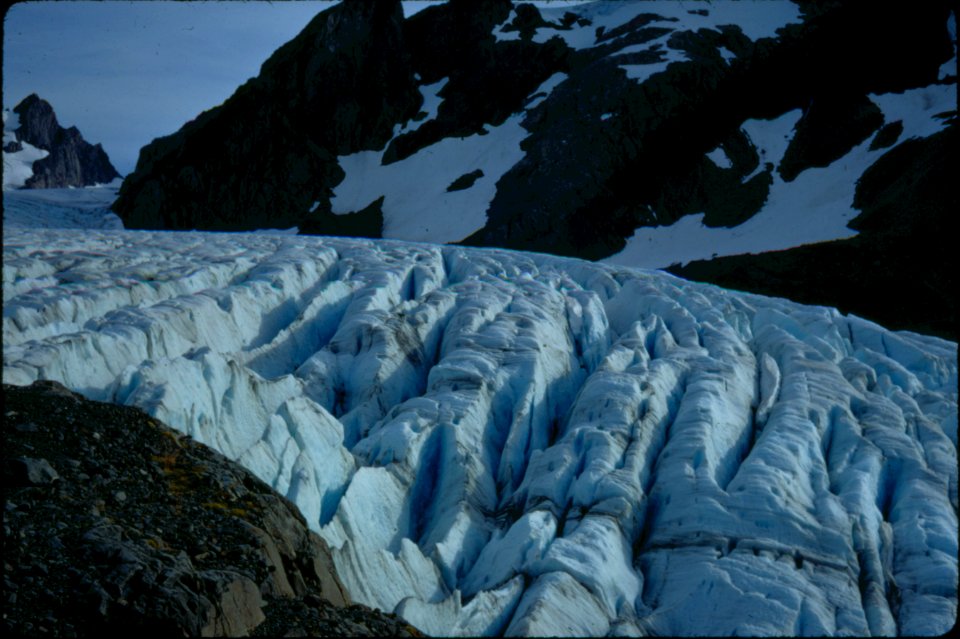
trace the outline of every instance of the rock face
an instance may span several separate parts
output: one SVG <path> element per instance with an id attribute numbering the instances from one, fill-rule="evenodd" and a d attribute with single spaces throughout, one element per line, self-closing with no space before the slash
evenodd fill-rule
<path id="1" fill-rule="evenodd" d="M 38 382 L 29 387 L 4 386 L 4 631 L 11 635 L 96 636 L 145 632 L 151 636 L 245 636 L 253 632 L 274 635 L 409 635 L 417 633 L 404 623 L 350 602 L 332 568 L 332 559 L 325 543 L 308 529 L 296 507 L 237 465 L 135 409 L 87 401 L 54 382 Z"/>
<path id="2" fill-rule="evenodd" d="M 957 290 L 955 241 L 941 230 L 950 226 L 960 203 L 953 181 L 959 168 L 956 125 L 927 138 L 910 140 L 885 156 L 860 177 L 855 200 L 864 213 L 850 224 L 862 232 L 857 237 L 762 254 L 729 256 L 672 267 L 670 271 L 684 278 L 712 282 L 725 287 L 787 297 L 800 302 L 815 303 L 822 300 L 821 286 L 828 281 L 841 286 L 833 301 L 840 310 L 864 315 L 886 325 L 958 340 L 958 299 L 948 291 Z M 890 290 L 899 291 L 893 301 Z M 925 309 L 916 314 L 909 309 Z M 904 285 L 909 278 L 915 285 Z"/>
<path id="3" fill-rule="evenodd" d="M 33 93 L 12 109 L 19 117 L 20 126 L 15 130 L 16 141 L 5 146 L 4 152 L 15 152 L 23 142 L 48 152 L 46 156 L 33 163 L 33 176 L 26 180 L 24 187 L 37 189 L 88 186 L 108 183 L 120 176 L 109 160 L 100 144 L 92 145 L 85 141 L 76 127 L 64 128 L 60 125 L 50 104 Z"/>
<path id="4" fill-rule="evenodd" d="M 710 229 L 744 226 L 775 200 L 790 201 L 796 196 L 773 194 L 773 185 L 793 185 L 805 193 L 805 171 L 838 165 L 874 135 L 877 148 L 903 143 L 903 114 L 877 108 L 875 96 L 956 82 L 956 75 L 940 71 L 955 53 L 949 30 L 949 2 L 927 2 L 907 14 L 892 7 L 865 7 L 844 3 L 767 3 L 738 14 L 735 3 L 690 10 L 676 3 L 595 3 L 562 10 L 496 0 L 442 3 L 404 20 L 399 2 L 349 0 L 318 15 L 299 36 L 278 50 L 230 100 L 143 149 L 136 170 L 125 182 L 114 207 L 129 229 L 239 229 L 299 227 L 301 233 L 377 237 L 514 248 L 599 259 L 619 253 L 639 227 L 669 226 L 698 213 Z M 745 121 L 776 118 L 795 111 L 800 114 L 781 161 L 772 161 L 743 129 Z M 839 306 L 859 283 L 834 262 L 827 268 L 838 275 L 825 285 L 796 264 L 783 279 L 795 278 L 818 295 L 812 302 Z M 773 250 L 854 235 L 846 223 L 860 212 L 843 200 L 847 215 L 834 231 L 784 245 L 741 248 L 720 256 Z M 908 178 L 897 197 L 943 201 L 943 193 L 920 193 L 930 182 Z M 919 273 L 885 269 L 882 286 L 905 287 Z M 892 245 L 898 263 L 909 265 L 915 241 Z M 940 281 L 956 266 L 951 260 L 926 275 Z M 893 317 L 895 327 L 923 328 L 914 318 Z M 872 246 L 874 230 L 861 225 L 862 244 Z M 955 107 L 940 113 L 942 127 L 955 121 Z M 851 186 L 874 160 L 873 156 L 846 180 Z M 869 305 L 853 304 L 849 309 L 869 315 Z M 712 149 L 728 162 L 717 166 Z M 835 197 L 823 181 L 824 199 Z M 750 277 L 734 283 L 749 288 Z"/>
<path id="5" fill-rule="evenodd" d="M 383 146 L 390 139 L 394 123 L 411 118 L 417 113 L 419 95 L 403 40 L 403 13 L 399 2 L 346 2 L 315 17 L 299 36 L 279 49 L 263 66 L 260 75 L 244 84 L 226 103 L 197 117 L 175 134 L 156 140 L 142 150 L 135 172 L 126 179 L 115 206 L 128 228 L 165 229 L 223 229 L 284 228 L 304 223 L 304 214 L 315 200 L 322 203 L 312 216 L 319 220 L 329 209 L 330 188 L 343 178 L 335 156 Z"/>
<path id="6" fill-rule="evenodd" d="M 611 254 L 634 228 L 648 222 L 667 223 L 689 213 L 703 210 L 715 225 L 737 222 L 722 211 L 736 205 L 744 219 L 763 202 L 764 188 L 739 181 L 757 168 L 757 158 L 748 158 L 732 172 L 709 171 L 704 153 L 715 147 L 737 145 L 739 124 L 750 117 L 770 117 L 798 107 L 806 112 L 779 172 L 788 182 L 806 167 L 827 165 L 883 126 L 883 116 L 865 96 L 931 84 L 953 52 L 946 26 L 949 10 L 946 3 L 926 3 L 908 16 L 897 11 L 844 5 L 802 5 L 800 20 L 785 25 L 775 37 L 750 39 L 736 24 L 692 31 L 679 19 L 644 13 L 608 32 L 600 25 L 588 46 L 573 46 L 561 36 L 574 26 L 589 27 L 592 19 L 569 12 L 560 23 L 547 22 L 532 5 L 490 0 L 480 5 L 456 1 L 427 9 L 404 21 L 399 2 L 348 2 L 323 12 L 265 63 L 259 74 L 222 106 L 205 113 L 176 133 L 147 146 L 114 208 L 132 228 L 258 228 L 293 223 L 322 234 L 330 191 L 342 178 L 334 158 L 367 149 L 384 149 L 383 164 L 397 162 L 443 139 L 473 135 L 523 110 L 543 81 L 559 71 L 567 77 L 525 120 L 524 157 L 499 181 L 485 224 L 467 242 L 596 258 Z M 417 88 L 447 78 L 437 116 L 411 131 L 392 130 L 414 120 L 422 101 Z M 639 83 L 622 67 L 652 65 L 678 52 L 683 54 L 663 72 Z M 895 52 L 885 44 L 895 39 L 906 43 Z"/>

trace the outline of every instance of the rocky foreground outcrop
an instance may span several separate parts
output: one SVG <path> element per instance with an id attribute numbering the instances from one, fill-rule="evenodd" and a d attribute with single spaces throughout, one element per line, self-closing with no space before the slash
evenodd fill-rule
<path id="1" fill-rule="evenodd" d="M 4 384 L 4 581 L 4 634 L 18 636 L 283 636 L 290 635 L 421 636 L 415 629 L 393 616 L 351 604 L 334 572 L 327 544 L 308 529 L 298 509 L 243 468 L 133 408 L 89 401 L 54 382 L 37 382 L 28 388 Z"/>
<path id="2" fill-rule="evenodd" d="M 8 143 L 4 148 L 5 153 L 20 151 L 24 143 L 48 152 L 46 156 L 33 163 L 33 175 L 25 181 L 24 188 L 56 188 L 88 186 L 107 183 L 121 176 L 113 166 L 101 144 L 93 145 L 84 140 L 79 130 L 75 127 L 64 128 L 59 123 L 51 105 L 36 94 L 31 94 L 12 109 L 19 116 L 19 125 L 15 130 L 16 141 Z"/>

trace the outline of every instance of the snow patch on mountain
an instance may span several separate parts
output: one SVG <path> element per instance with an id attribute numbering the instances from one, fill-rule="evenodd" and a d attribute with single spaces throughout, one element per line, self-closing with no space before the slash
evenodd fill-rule
<path id="1" fill-rule="evenodd" d="M 333 214 L 343 215 L 362 210 L 382 196 L 383 236 L 408 241 L 457 242 L 485 226 L 487 209 L 496 192 L 496 184 L 500 177 L 525 156 L 519 144 L 529 133 L 520 125 L 528 110 L 533 108 L 567 77 L 558 72 L 546 80 L 532 95 L 537 97 L 520 112 L 509 117 L 501 125 L 485 128 L 485 132 L 459 138 L 445 138 L 400 161 L 382 164 L 383 153 L 389 144 L 379 151 L 364 151 L 337 158 L 346 175 L 343 181 L 335 187 L 331 205 Z M 438 94 L 445 81 L 422 88 L 430 118 L 435 116 L 441 100 Z M 451 191 L 446 190 L 458 178 L 478 170 L 483 173 L 469 188 Z M 407 132 L 423 122 L 408 126 Z M 406 131 L 398 127 L 397 135 Z"/>
<path id="2" fill-rule="evenodd" d="M 742 179 L 742 183 L 746 183 L 756 175 L 765 170 L 769 171 L 778 166 L 782 160 L 792 139 L 795 128 L 802 115 L 801 111 L 795 109 L 771 120 L 753 119 L 745 121 L 740 128 L 747 136 L 756 149 L 759 156 L 759 164 L 753 172 Z"/>
<path id="3" fill-rule="evenodd" d="M 940 131 L 948 124 L 943 114 L 957 110 L 957 92 L 955 84 L 936 84 L 899 93 L 892 93 L 868 96 L 882 110 L 886 122 L 902 122 L 904 128 L 900 139 L 920 138 L 927 137 Z"/>
<path id="4" fill-rule="evenodd" d="M 3 109 L 3 191 L 21 188 L 33 174 L 32 166 L 34 162 L 48 156 L 49 152 L 25 142 L 18 142 L 14 131 L 20 126 L 18 114 L 9 109 Z M 18 148 L 19 150 L 6 151 L 9 148 Z"/>
<path id="5" fill-rule="evenodd" d="M 718 50 L 720 54 L 724 61 L 729 62 L 738 56 L 725 47 L 721 46 Z"/>
<path id="6" fill-rule="evenodd" d="M 753 0 L 740 1 L 722 0 L 702 7 L 681 2 L 626 3 L 622 2 L 596 2 L 573 8 L 555 8 L 545 7 L 540 9 L 545 21 L 558 23 L 566 12 L 571 11 L 591 22 L 586 25 L 574 24 L 571 29 L 565 30 L 542 27 L 535 34 L 534 41 L 542 43 L 555 36 L 562 37 L 570 48 L 581 49 L 595 46 L 597 37 L 597 30 L 601 28 L 606 32 L 623 25 L 642 13 L 655 14 L 656 18 L 648 26 L 673 27 L 681 20 L 685 29 L 693 31 L 701 29 L 714 29 L 726 25 L 735 25 L 751 40 L 776 36 L 776 31 L 789 24 L 801 22 L 799 9 L 796 4 Z"/>
<path id="7" fill-rule="evenodd" d="M 957 615 L 957 344 L 910 333 L 896 333 L 834 310 L 727 291 L 654 272 L 533 254 L 398 242 L 261 234 L 175 233 L 4 227 L 4 382 L 20 384 L 52 378 L 93 398 L 135 405 L 244 464 L 294 502 L 333 549 L 337 572 L 355 600 L 400 614 L 419 627 L 439 634 L 708 635 L 936 634 L 948 631 Z"/>
<path id="8" fill-rule="evenodd" d="M 768 197 L 762 209 L 747 221 L 735 227 L 708 227 L 703 224 L 704 214 L 688 215 L 667 226 L 637 228 L 622 251 L 603 260 L 607 263 L 648 268 L 660 268 L 713 257 L 780 250 L 807 244 L 851 237 L 857 233 L 846 226 L 859 212 L 852 206 L 858 177 L 888 149 L 870 149 L 872 137 L 855 147 L 845 156 L 826 167 L 808 168 L 790 182 L 785 182 L 776 171 L 793 136 L 793 130 L 801 115 L 800 110 L 793 110 L 771 120 L 748 120 L 740 127 L 757 150 L 761 160 L 755 171 L 742 179 L 745 183 L 763 171 L 771 171 L 773 180 Z M 942 130 L 947 124 L 940 114 L 956 110 L 956 86 L 944 83 L 902 92 L 870 96 L 871 101 L 880 108 L 887 123 L 901 122 L 904 130 L 897 142 L 929 136 Z M 714 149 L 708 156 L 720 167 L 723 160 Z"/>
<path id="9" fill-rule="evenodd" d="M 564 73 L 554 73 L 541 85 L 531 94 L 529 102 L 525 104 L 525 110 L 528 111 L 532 110 L 545 100 L 555 88 L 563 82 L 568 76 Z"/>
<path id="10" fill-rule="evenodd" d="M 722 147 L 718 147 L 706 154 L 709 159 L 720 168 L 730 168 L 733 166 L 731 161 Z"/>
<path id="11" fill-rule="evenodd" d="M 394 138 L 403 133 L 408 133 L 416 130 L 425 123 L 436 118 L 438 113 L 439 107 L 443 100 L 440 93 L 449 80 L 449 78 L 443 78 L 435 83 L 428 85 L 422 85 L 420 89 L 423 100 L 421 110 L 425 115 L 419 119 L 396 125 L 394 129 Z"/>
<path id="12" fill-rule="evenodd" d="M 342 215 L 361 210 L 383 195 L 382 209 L 384 218 L 382 233 L 385 237 L 417 241 L 456 242 L 485 226 L 486 210 L 496 191 L 496 182 L 505 171 L 524 156 L 519 143 L 529 134 L 520 126 L 521 116 L 512 116 L 499 126 L 491 129 L 485 134 L 476 134 L 463 138 L 446 138 L 400 161 L 385 165 L 381 162 L 383 151 L 365 151 L 338 158 L 347 177 L 335 189 L 331 204 L 333 213 Z M 483 171 L 483 176 L 474 182 L 470 189 L 447 192 L 447 187 L 459 177 L 476 170 Z"/>
<path id="13" fill-rule="evenodd" d="M 516 11 L 512 9 L 505 21 L 493 29 L 492 33 L 497 41 L 503 41 L 520 40 L 520 34 L 519 30 L 512 30 L 504 31 L 503 29 L 512 23 L 516 18 Z"/>
<path id="14" fill-rule="evenodd" d="M 617 52 L 619 54 L 625 54 L 655 50 L 659 48 L 662 56 L 661 60 L 655 63 L 643 64 L 622 64 L 618 66 L 625 71 L 628 78 L 634 80 L 639 84 L 645 82 L 655 74 L 664 71 L 670 64 L 688 59 L 686 53 L 664 46 L 670 35 L 668 34 L 644 44 L 628 46 Z"/>

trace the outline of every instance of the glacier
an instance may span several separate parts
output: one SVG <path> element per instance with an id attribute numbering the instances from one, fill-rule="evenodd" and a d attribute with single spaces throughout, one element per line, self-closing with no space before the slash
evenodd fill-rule
<path id="1" fill-rule="evenodd" d="M 355 601 L 398 613 L 425 632 L 442 635 L 937 635 L 951 629 L 957 619 L 957 344 L 937 338 L 890 330 L 838 311 L 689 282 L 661 272 L 529 253 L 403 242 L 258 233 L 137 232 L 108 228 L 54 228 L 49 216 L 31 224 L 38 203 L 5 192 L 3 275 L 3 382 L 18 384 L 52 378 L 90 398 L 133 405 L 240 462 L 298 505 L 311 526 L 331 545 L 338 574 Z"/>

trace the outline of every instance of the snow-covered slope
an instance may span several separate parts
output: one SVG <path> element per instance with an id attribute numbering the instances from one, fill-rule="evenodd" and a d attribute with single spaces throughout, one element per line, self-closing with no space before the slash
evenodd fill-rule
<path id="1" fill-rule="evenodd" d="M 860 213 L 853 205 L 858 181 L 868 168 L 891 149 L 875 145 L 879 131 L 827 166 L 807 169 L 794 179 L 785 182 L 776 171 L 771 172 L 773 179 L 766 201 L 754 216 L 742 223 L 731 227 L 704 225 L 704 214 L 684 216 L 672 224 L 638 228 L 623 250 L 605 260 L 611 263 L 650 268 L 665 268 L 674 264 L 723 256 L 781 250 L 809 244 L 851 237 L 858 233 L 846 225 Z M 870 96 L 871 102 L 883 111 L 886 122 L 899 122 L 904 128 L 898 141 L 926 138 L 946 127 L 944 113 L 956 112 L 957 100 L 956 85 L 934 85 L 902 92 Z M 757 149 L 762 160 L 756 171 L 742 180 L 747 183 L 766 163 L 778 168 L 789 145 L 796 135 L 796 126 L 802 111 L 794 110 L 772 120 L 747 120 L 741 128 Z M 730 168 L 728 158 L 718 146 L 709 156 L 723 168 Z"/>
<path id="2" fill-rule="evenodd" d="M 3 109 L 3 181 L 2 186 L 4 190 L 22 187 L 28 179 L 33 176 L 32 166 L 34 162 L 47 156 L 49 152 L 38 148 L 28 143 L 18 143 L 15 132 L 19 125 L 19 116 L 11 110 Z"/>
<path id="3" fill-rule="evenodd" d="M 627 241 L 626 248 L 604 260 L 618 265 L 660 268 L 699 259 L 778 250 L 855 236 L 856 232 L 846 225 L 860 213 L 853 205 L 858 177 L 891 148 L 876 146 L 874 134 L 825 167 L 810 168 L 787 182 L 776 171 L 795 136 L 802 110 L 796 109 L 770 120 L 746 120 L 740 128 L 761 158 L 755 170 L 742 178 L 742 184 L 767 170 L 773 179 L 766 201 L 750 219 L 732 226 L 704 225 L 704 213 L 685 216 L 670 224 L 642 226 Z M 334 215 L 358 212 L 383 197 L 383 238 L 455 243 L 483 228 L 498 179 L 524 156 L 521 143 L 529 134 L 519 123 L 567 77 L 558 73 L 530 94 L 537 97 L 524 110 L 484 134 L 461 138 L 446 138 L 402 160 L 383 165 L 384 151 L 365 151 L 337 158 L 346 177 L 335 189 L 331 202 Z M 956 84 L 942 84 L 907 91 L 871 96 L 871 101 L 884 113 L 885 121 L 901 123 L 904 127 L 898 141 L 927 137 L 948 126 L 943 114 L 957 110 Z M 465 190 L 447 191 L 453 181 L 478 169 L 483 175 Z M 720 146 L 707 155 L 723 169 L 732 169 L 732 165 Z M 642 65 L 646 77 L 667 67 L 668 60 L 652 70 Z M 409 132 L 398 125 L 394 139 Z M 570 42 L 576 32 L 562 32 Z M 624 21 L 638 10 L 634 8 L 624 16 Z M 422 215 L 422 210 L 433 211 L 433 215 Z"/>
<path id="4" fill-rule="evenodd" d="M 332 212 L 337 215 L 349 214 L 363 209 L 383 196 L 383 237 L 406 240 L 440 242 L 457 242 L 482 228 L 486 222 L 486 210 L 495 193 L 497 180 L 524 155 L 520 143 L 528 134 L 520 124 L 526 112 L 513 115 L 505 122 L 482 133 L 460 138 L 446 138 L 397 163 L 382 164 L 385 148 L 378 151 L 363 151 L 337 158 L 346 178 L 335 188 L 331 202 Z M 481 174 L 467 188 L 449 189 L 457 179 L 477 171 Z M 429 116 L 423 120 L 396 127 L 394 138 L 412 131 L 431 120 Z M 564 78 L 564 74 L 556 74 L 541 85 L 536 93 L 548 92 Z M 435 118 L 437 107 L 425 103 L 429 97 L 437 98 L 436 92 L 424 90 L 425 104 Z"/>
<path id="5" fill-rule="evenodd" d="M 354 599 L 401 615 L 430 633 L 534 635 L 939 634 L 955 624 L 957 611 L 957 344 L 934 338 L 891 331 L 833 310 L 727 291 L 654 272 L 534 254 L 410 243 L 262 234 L 223 234 L 46 229 L 4 225 L 4 383 L 54 379 L 92 398 L 132 404 L 238 460 L 292 500 L 333 548 L 338 572 Z"/>
<path id="6" fill-rule="evenodd" d="M 382 2 L 346 3 L 328 9 L 265 63 L 260 74 L 221 106 L 144 148 L 141 165 L 126 183 L 114 208 L 131 228 L 239 230 L 281 225 L 309 233 L 371 237 L 504 247 L 607 260 L 622 265 L 663 268 L 696 260 L 779 250 L 855 236 L 848 223 L 866 211 L 854 205 L 858 181 L 873 164 L 910 140 L 931 136 L 949 126 L 956 114 L 956 16 L 945 1 L 929 2 L 906 14 L 893 7 L 744 0 L 695 4 L 673 1 L 605 1 L 541 6 L 500 0 L 467 5 L 440 2 L 404 20 L 399 3 Z M 366 87 L 362 78 L 390 78 L 390 86 Z"/>
<path id="7" fill-rule="evenodd" d="M 433 86 L 423 88 L 428 118 L 396 127 L 394 137 L 379 151 L 364 151 L 337 158 L 346 178 L 333 189 L 332 213 L 342 215 L 360 211 L 383 196 L 383 238 L 454 243 L 483 228 L 501 176 L 526 156 L 520 143 L 530 135 L 533 119 L 529 114 L 569 77 L 559 72 L 532 92 L 523 109 L 483 135 L 445 138 L 400 161 L 381 162 L 393 142 L 437 117 L 438 110 L 448 107 Z M 740 225 L 705 225 L 703 212 L 685 216 L 670 224 L 645 224 L 637 229 L 625 248 L 605 260 L 621 265 L 660 269 L 697 259 L 783 249 L 857 235 L 846 224 L 859 213 L 853 206 L 857 178 L 889 148 L 873 147 L 874 134 L 828 165 L 803 171 L 800 178 L 786 181 L 777 174 L 786 150 L 794 140 L 802 110 L 794 108 L 771 120 L 745 120 L 740 128 L 761 158 L 754 171 L 742 178 L 743 184 L 766 170 L 774 181 L 759 211 Z M 569 7 L 539 9 L 547 25 L 559 25 L 570 11 L 586 21 L 566 29 L 540 27 L 532 38 L 539 44 L 557 36 L 574 50 L 611 49 L 606 55 L 617 62 L 632 54 L 658 52 L 659 61 L 617 65 L 638 85 L 667 70 L 671 64 L 694 61 L 696 56 L 683 48 L 689 42 L 675 37 L 678 33 L 736 25 L 750 41 L 777 37 L 777 29 L 801 22 L 798 6 L 789 2 L 718 2 L 699 12 L 680 2 L 598 2 Z M 956 84 L 933 85 L 905 92 L 870 96 L 883 112 L 886 122 L 902 122 L 905 129 L 897 141 L 929 136 L 947 126 L 942 114 L 957 109 Z M 630 32 L 630 25 L 640 21 L 645 29 L 663 29 L 663 35 L 631 46 L 623 36 L 611 43 L 597 35 L 603 32 Z M 480 169 L 484 174 L 467 189 L 451 193 L 446 190 L 454 179 Z M 498 40 L 520 40 L 519 31 L 501 31 L 517 19 L 515 11 L 493 31 Z M 625 110 L 614 109 L 600 116 L 604 121 L 628 115 Z M 713 151 L 721 155 L 721 170 L 734 168 L 720 146 Z M 720 46 L 727 63 L 737 56 Z M 422 209 L 436 211 L 432 217 L 414 214 Z"/>

